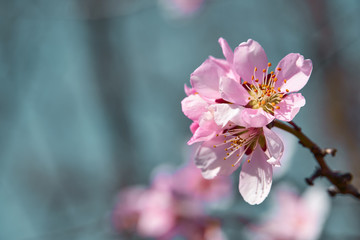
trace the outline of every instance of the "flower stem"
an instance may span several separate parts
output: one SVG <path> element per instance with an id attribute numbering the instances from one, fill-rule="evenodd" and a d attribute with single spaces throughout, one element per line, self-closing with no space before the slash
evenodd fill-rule
<path id="1" fill-rule="evenodd" d="M 288 123 L 292 126 L 290 126 L 281 121 L 275 120 L 272 126 L 279 128 L 292 134 L 300 140 L 299 143 L 310 150 L 313 154 L 320 167 L 320 168 L 316 170 L 316 174 L 314 174 L 309 178 L 307 178 L 307 182 L 311 185 L 316 178 L 320 177 L 324 177 L 328 179 L 334 186 L 329 191 L 330 195 L 333 196 L 339 193 L 344 194 L 349 194 L 354 196 L 355 198 L 360 199 L 360 193 L 351 183 L 352 177 L 351 173 L 341 173 L 337 171 L 333 171 L 327 164 L 324 159 L 326 155 L 330 154 L 335 157 L 336 149 L 327 148 L 323 149 L 321 148 L 304 134 L 299 126 L 292 122 Z"/>

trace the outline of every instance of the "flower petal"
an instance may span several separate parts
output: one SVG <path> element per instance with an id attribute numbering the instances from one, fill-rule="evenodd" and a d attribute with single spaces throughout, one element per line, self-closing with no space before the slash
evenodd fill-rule
<path id="1" fill-rule="evenodd" d="M 243 106 L 247 104 L 249 100 L 248 101 L 249 94 L 241 84 L 237 81 L 233 79 L 226 77 L 221 77 L 220 82 L 219 88 L 222 98 L 232 103 L 235 103 Z"/>
<path id="2" fill-rule="evenodd" d="M 182 100 L 181 104 L 183 113 L 190 119 L 195 121 L 199 119 L 204 112 L 207 111 L 207 108 L 209 104 L 197 94 L 192 94 L 194 95 L 190 95 Z"/>
<path id="3" fill-rule="evenodd" d="M 266 143 L 267 148 L 265 154 L 270 158 L 266 161 L 270 164 L 274 166 L 280 166 L 280 160 L 283 154 L 284 150 L 284 146 L 282 141 L 278 135 L 274 132 L 266 127 L 263 127 Z"/>
<path id="4" fill-rule="evenodd" d="M 272 172 L 273 174 L 272 166 L 267 162 L 267 158 L 261 148 L 257 147 L 253 153 L 250 162 L 245 161 L 242 167 L 239 180 L 239 190 L 241 194 L 245 201 L 252 205 L 262 203 L 269 193 L 271 188 L 272 182 Z"/>
<path id="5" fill-rule="evenodd" d="M 194 133 L 192 137 L 188 142 L 187 144 L 190 145 L 196 142 L 205 141 L 207 141 L 213 138 L 221 129 L 215 122 L 214 119 L 213 114 L 209 111 L 204 113 L 201 117 L 199 121 L 199 126 Z"/>
<path id="6" fill-rule="evenodd" d="M 245 124 L 242 120 L 242 112 L 244 109 L 243 107 L 234 105 L 232 104 L 215 104 L 210 106 L 210 109 L 212 109 L 214 113 L 214 120 L 216 124 L 220 126 L 225 127 L 230 121 L 238 125 L 242 126 Z"/>
<path id="7" fill-rule="evenodd" d="M 203 177 L 206 179 L 211 179 L 219 175 L 223 175 L 228 176 L 237 169 L 240 164 L 236 164 L 234 168 L 231 164 L 235 164 L 238 159 L 237 153 L 234 153 L 225 159 L 224 161 L 224 157 L 228 156 L 226 154 L 225 148 L 230 148 L 230 143 L 223 143 L 223 138 L 219 137 L 215 137 L 212 141 L 204 142 L 198 149 L 195 155 L 195 163 L 197 167 L 201 169 Z M 244 149 L 238 151 L 240 157 Z M 213 145 L 217 145 L 216 149 Z"/>
<path id="8" fill-rule="evenodd" d="M 276 68 L 281 68 L 281 71 L 277 71 L 277 77 L 279 81 L 276 84 L 276 88 L 280 87 L 284 93 L 287 89 L 291 92 L 296 92 L 303 88 L 306 84 L 311 74 L 312 70 L 312 61 L 309 59 L 304 60 L 304 57 L 298 53 L 290 53 L 281 60 Z M 286 79 L 286 83 L 284 83 L 284 79 Z"/>
<path id="9" fill-rule="evenodd" d="M 190 129 L 193 134 L 195 133 L 195 132 L 199 127 L 199 123 L 197 121 L 193 122 L 190 126 Z"/>
<path id="10" fill-rule="evenodd" d="M 222 49 L 222 51 L 226 59 L 229 63 L 232 63 L 233 61 L 233 57 L 234 55 L 232 50 L 225 39 L 221 38 L 220 37 L 218 41 Z"/>
<path id="11" fill-rule="evenodd" d="M 262 127 L 268 124 L 272 121 L 274 120 L 274 116 L 273 116 L 269 113 L 266 112 L 262 109 L 261 108 L 257 109 L 245 108 L 242 113 L 242 122 L 245 124 L 241 126 L 250 127 Z"/>
<path id="12" fill-rule="evenodd" d="M 275 110 L 274 114 L 275 118 L 284 121 L 291 121 L 296 115 L 299 111 L 301 107 L 305 105 L 306 102 L 304 97 L 303 97 L 301 93 L 294 93 L 286 96 L 278 105 L 280 109 Z"/>
<path id="13" fill-rule="evenodd" d="M 266 69 L 268 61 L 264 50 L 259 43 L 251 39 L 247 41 L 240 44 L 234 51 L 234 67 L 241 78 L 247 81 L 250 81 L 256 67 L 259 69 L 256 73 L 255 78 L 262 80 L 262 69 Z"/>
<path id="14" fill-rule="evenodd" d="M 219 91 L 219 82 L 221 77 L 226 75 L 225 69 L 221 67 L 211 58 L 209 58 L 192 73 L 190 78 L 191 84 L 193 87 L 200 95 L 210 99 L 216 99 L 221 98 Z"/>
<path id="15" fill-rule="evenodd" d="M 188 87 L 185 83 L 184 86 L 184 90 L 187 96 L 194 94 L 195 94 L 196 90 L 193 88 Z"/>

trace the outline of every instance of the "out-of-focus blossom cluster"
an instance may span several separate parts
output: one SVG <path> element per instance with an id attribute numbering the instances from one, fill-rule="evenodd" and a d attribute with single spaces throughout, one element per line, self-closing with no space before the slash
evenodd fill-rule
<path id="1" fill-rule="evenodd" d="M 182 109 L 185 115 L 194 122 L 189 126 L 193 135 L 188 144 L 202 142 L 195 157 L 196 164 L 202 171 L 204 178 L 211 179 L 220 175 L 229 175 L 242 165 L 239 180 L 239 190 L 245 201 L 251 204 L 260 204 L 268 195 L 272 185 L 273 167 L 279 167 L 284 148 L 283 142 L 267 125 L 276 119 L 290 122 L 305 104 L 305 98 L 298 91 L 304 87 L 308 80 L 312 71 L 312 61 L 296 53 L 291 53 L 284 57 L 272 71 L 271 64 L 268 60 L 264 50 L 257 42 L 251 39 L 242 43 L 233 51 L 225 40 L 221 38 L 219 40 L 225 59 L 210 57 L 192 73 L 190 78 L 191 88 L 185 87 L 186 97 L 182 102 Z"/>
<path id="2" fill-rule="evenodd" d="M 174 172 L 164 171 L 157 172 L 150 187 L 136 186 L 125 189 L 119 193 L 117 202 L 113 212 L 112 219 L 114 228 L 119 232 L 123 234 L 136 234 L 143 237 L 148 237 L 161 240 L 172 239 L 179 236 L 192 240 L 221 240 L 226 239 L 220 227 L 220 221 L 205 214 L 205 207 L 207 203 L 223 200 L 231 196 L 231 180 L 225 177 L 212 180 L 207 180 L 202 177 L 200 172 L 193 163 Z"/>
<path id="3" fill-rule="evenodd" d="M 330 209 L 330 202 L 328 197 L 324 191 L 318 187 L 309 188 L 302 196 L 299 196 L 296 191 L 288 186 L 282 186 L 275 190 L 275 196 L 272 210 L 270 212 L 263 216 L 263 220 L 260 224 L 251 226 L 249 229 L 249 239 L 254 240 L 315 240 L 319 238 L 324 224 Z"/>

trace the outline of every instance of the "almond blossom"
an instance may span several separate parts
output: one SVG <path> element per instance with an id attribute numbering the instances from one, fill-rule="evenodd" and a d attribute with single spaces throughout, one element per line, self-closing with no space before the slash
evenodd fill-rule
<path id="1" fill-rule="evenodd" d="M 273 167 L 280 167 L 280 162 L 284 149 L 282 141 L 276 134 L 266 127 L 260 128 L 246 128 L 228 123 L 229 128 L 224 129 L 222 133 L 218 133 L 213 139 L 203 142 L 196 153 L 195 160 L 196 165 L 202 170 L 202 174 L 204 178 L 209 179 L 223 175 L 229 175 L 235 171 L 241 164 L 243 159 L 247 159 L 242 165 L 239 180 L 239 191 L 245 201 L 251 204 L 260 204 L 266 198 L 270 191 L 272 183 Z"/>
<path id="2" fill-rule="evenodd" d="M 285 56 L 278 64 L 272 72 L 271 68 L 272 64 L 268 60 L 264 50 L 259 43 L 251 39 L 246 42 L 241 43 L 233 52 L 224 38 L 220 38 L 219 42 L 223 52 L 225 59 L 218 59 L 210 56 L 205 62 L 192 73 L 190 80 L 193 91 L 200 96 L 194 98 L 193 94 L 188 96 L 183 107 L 187 107 L 187 102 L 191 100 L 192 106 L 204 107 L 205 103 L 210 104 L 219 103 L 233 106 L 227 110 L 233 115 L 232 121 L 236 124 L 247 127 L 263 127 L 275 119 L 286 121 L 291 121 L 299 111 L 301 107 L 305 105 L 305 98 L 298 91 L 304 87 L 308 80 L 312 71 L 312 61 L 297 53 L 291 53 Z"/>
<path id="3" fill-rule="evenodd" d="M 196 166 L 192 160 L 184 166 L 175 171 L 171 171 L 161 170 L 157 173 L 153 180 L 153 184 L 156 188 L 169 189 L 179 196 L 185 197 L 193 200 L 194 201 L 200 201 L 204 203 L 208 203 L 215 202 L 229 198 L 232 194 L 231 182 L 232 182 L 230 178 L 225 176 L 216 178 L 211 180 L 203 178 L 200 170 Z"/>
<path id="4" fill-rule="evenodd" d="M 121 233 L 136 234 L 143 237 L 161 240 L 168 240 L 175 239 L 180 236 L 186 239 L 217 240 L 227 240 L 221 229 L 219 220 L 206 215 L 203 203 L 215 200 L 229 196 L 230 192 L 229 183 L 230 179 L 224 178 L 216 179 L 212 181 L 203 179 L 199 170 L 194 164 L 190 164 L 185 167 L 175 172 L 165 171 L 157 171 L 149 188 L 138 186 L 130 187 L 121 191 L 118 198 L 112 217 L 114 228 Z"/>
<path id="5" fill-rule="evenodd" d="M 276 195 L 272 211 L 266 214 L 263 222 L 256 226 L 251 227 L 252 231 L 249 235 L 249 239 L 258 240 L 276 240 L 280 239 L 285 240 L 315 240 L 319 238 L 324 224 L 330 209 L 330 202 L 325 192 L 317 187 L 310 188 L 300 197 L 292 188 L 283 186 L 275 191 Z"/>

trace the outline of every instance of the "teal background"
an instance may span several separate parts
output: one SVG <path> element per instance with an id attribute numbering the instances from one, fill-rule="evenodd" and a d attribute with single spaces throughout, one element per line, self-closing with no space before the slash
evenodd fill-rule
<path id="1" fill-rule="evenodd" d="M 197 13 L 187 17 L 175 18 L 156 1 L 144 0 L 105 0 L 25 1 L 0 1 L 0 239 L 19 240 L 58 239 L 122 239 L 111 228 L 109 217 L 117 194 L 123 187 L 135 184 L 147 184 L 152 169 L 163 163 L 179 165 L 188 158 L 190 148 L 185 145 L 191 134 L 188 128 L 190 121 L 181 112 L 180 102 L 184 97 L 183 84 L 189 84 L 189 76 L 208 56 L 223 57 L 217 39 L 224 36 L 232 48 L 251 37 L 262 45 L 273 65 L 290 52 L 298 52 L 313 60 L 314 70 L 309 82 L 302 91 L 308 102 L 295 119 L 307 135 L 324 147 L 335 147 L 339 150 L 336 158 L 327 157 L 327 161 L 335 169 L 352 172 L 355 176 L 354 183 L 360 188 L 359 138 L 360 102 L 359 88 L 360 44 L 360 2 L 355 0 L 341 1 L 283 1 L 208 0 Z M 360 203 L 348 196 L 338 196 L 332 200 L 332 210 L 321 239 L 360 239 Z M 279 182 L 288 181 L 302 189 L 308 188 L 303 180 L 313 172 L 316 165 L 310 153 L 298 145 L 290 169 Z M 249 206 L 237 195 L 236 199 L 228 212 L 254 217 L 268 209 L 268 199 L 261 206 Z M 245 230 L 231 224 L 224 228 L 230 239 L 239 239 Z M 327 180 L 316 181 L 328 186 Z M 237 176 L 235 176 L 234 190 L 236 191 Z"/>

